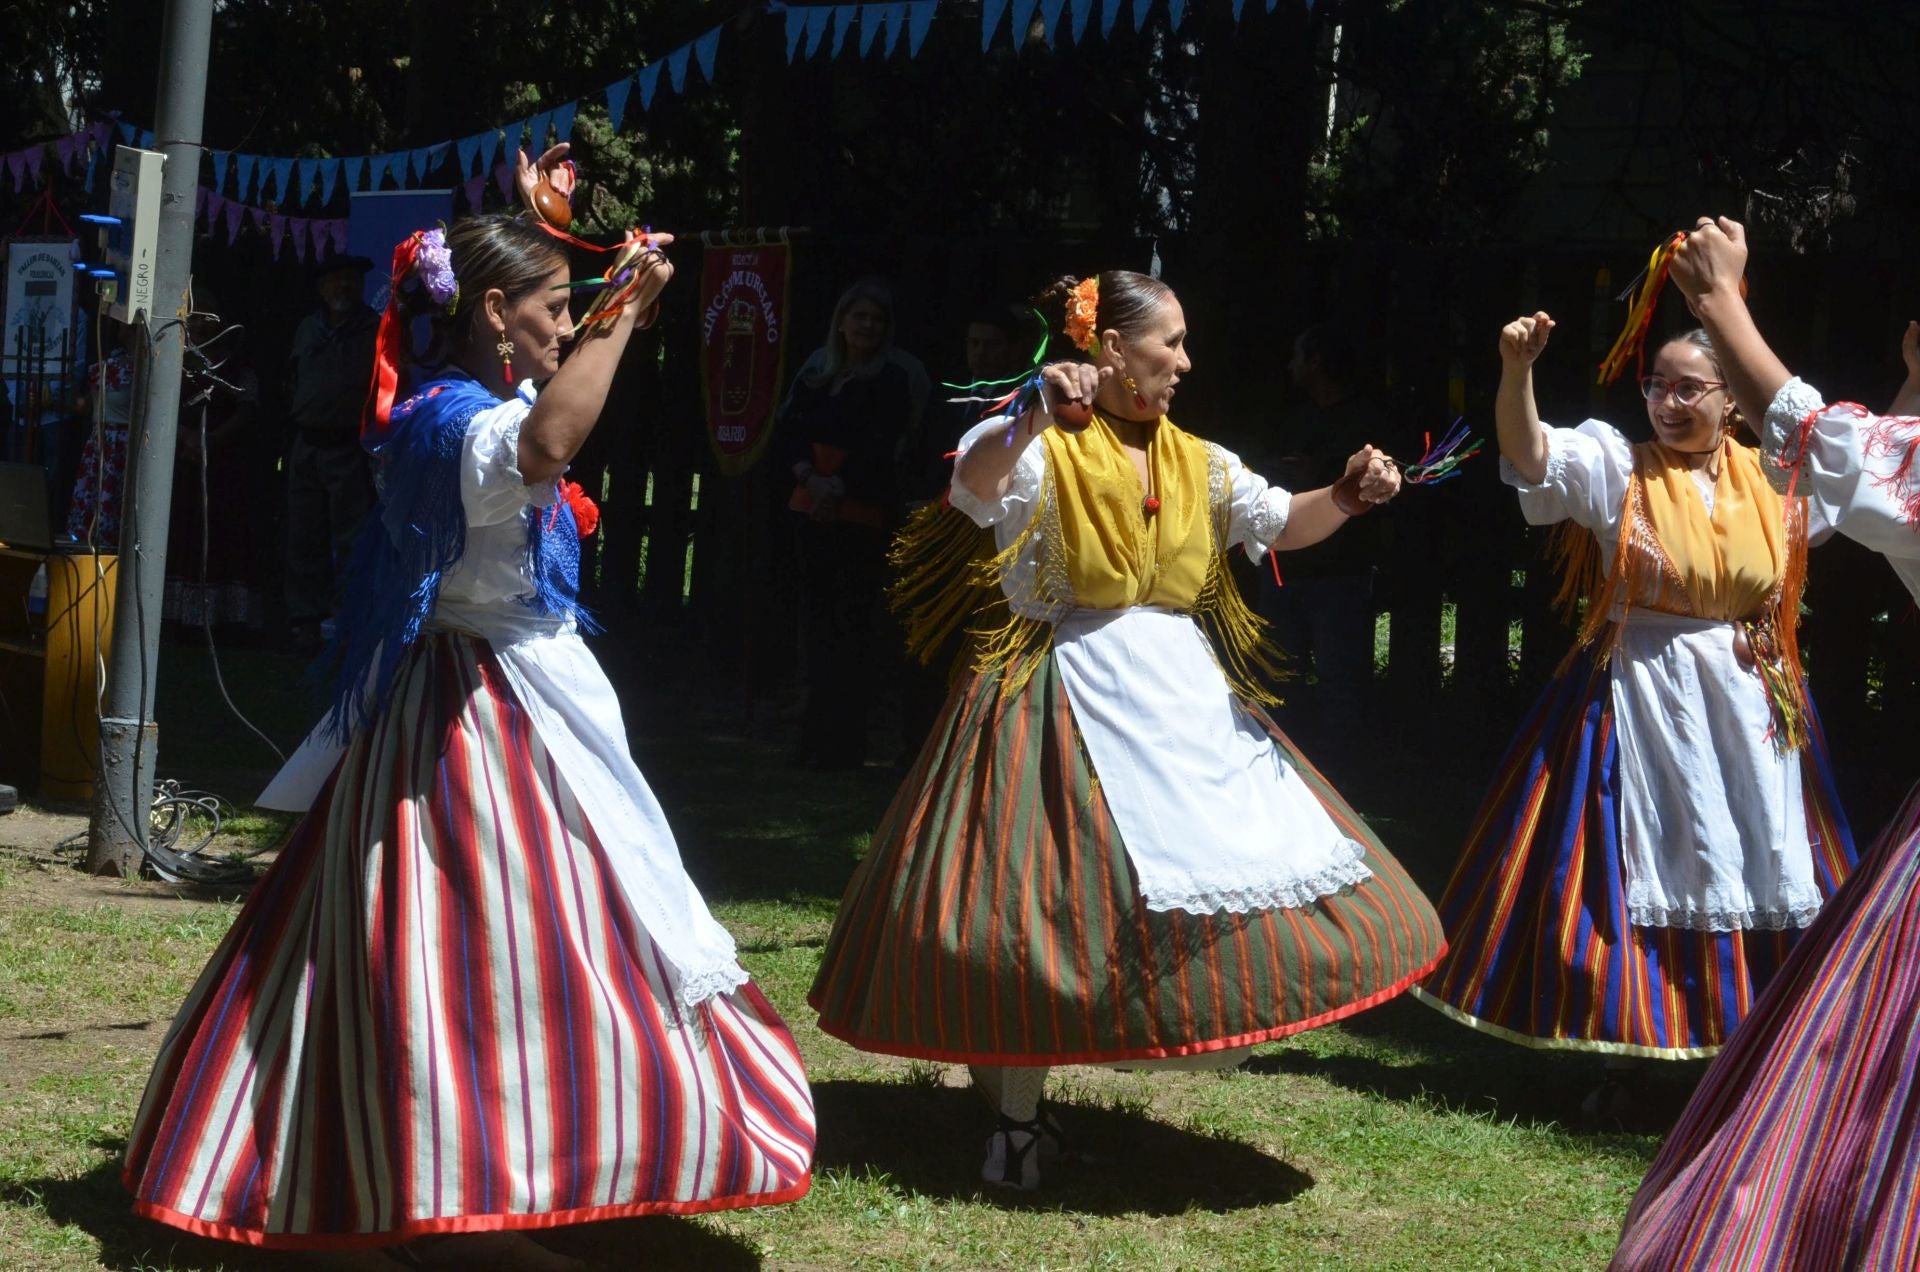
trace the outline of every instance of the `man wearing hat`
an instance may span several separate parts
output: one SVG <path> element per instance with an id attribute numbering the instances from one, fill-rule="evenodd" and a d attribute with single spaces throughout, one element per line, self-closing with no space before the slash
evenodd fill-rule
<path id="1" fill-rule="evenodd" d="M 311 649 L 319 645 L 322 623 L 334 612 L 338 571 L 344 567 L 360 523 L 375 500 L 368 460 L 359 445 L 359 425 L 372 371 L 379 316 L 363 299 L 363 280 L 373 263 L 365 257 L 341 255 L 314 266 L 314 281 L 321 305 L 295 329 L 285 381 L 292 437 L 287 462 L 288 516 L 285 597 L 293 641 L 298 648 Z"/>

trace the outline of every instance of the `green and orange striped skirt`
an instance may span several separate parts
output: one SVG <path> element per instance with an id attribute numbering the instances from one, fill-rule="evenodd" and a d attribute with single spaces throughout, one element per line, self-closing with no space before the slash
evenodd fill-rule
<path id="1" fill-rule="evenodd" d="M 1343 830 L 1365 845 L 1371 879 L 1305 907 L 1205 915 L 1146 909 L 1050 653 L 1043 652 L 1022 688 L 1002 694 L 1002 675 L 1019 684 L 1018 669 L 970 676 L 957 683 L 846 891 L 809 999 L 825 1031 L 864 1050 L 956 1063 L 1031 1066 L 1172 1058 L 1262 1042 L 1338 1020 L 1401 993 L 1438 963 L 1446 948 L 1435 910 L 1365 824 L 1263 714 L 1258 717 Z"/>

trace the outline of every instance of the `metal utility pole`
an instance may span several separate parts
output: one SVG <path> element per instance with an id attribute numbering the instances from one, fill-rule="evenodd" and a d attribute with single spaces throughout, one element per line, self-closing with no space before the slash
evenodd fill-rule
<path id="1" fill-rule="evenodd" d="M 152 720 L 188 292 L 190 278 L 213 0 L 168 0 L 163 23 L 155 144 L 166 155 L 155 254 L 154 306 L 142 329 L 149 348 L 141 403 L 128 439 L 130 505 L 122 522 L 112 653 L 107 670 L 100 733 L 102 757 L 89 833 L 89 867 L 92 873 L 131 876 L 138 872 L 149 835 L 158 731 Z"/>

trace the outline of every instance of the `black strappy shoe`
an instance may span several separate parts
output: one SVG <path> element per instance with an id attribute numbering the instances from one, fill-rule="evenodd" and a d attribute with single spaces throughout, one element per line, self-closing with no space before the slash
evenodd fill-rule
<path id="1" fill-rule="evenodd" d="M 1001 1113 L 996 1128 L 989 1140 L 980 1178 L 988 1184 L 1024 1191 L 1036 1190 L 1039 1182 L 1039 1155 L 1036 1151 L 1043 1136 L 1049 1133 L 1047 1120 L 1040 1116 L 1027 1120 L 1016 1120 Z M 1017 1136 L 1025 1136 L 1024 1143 L 1016 1142 Z"/>

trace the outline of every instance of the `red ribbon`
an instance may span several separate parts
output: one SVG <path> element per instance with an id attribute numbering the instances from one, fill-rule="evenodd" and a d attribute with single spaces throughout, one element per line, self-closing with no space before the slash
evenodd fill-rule
<path id="1" fill-rule="evenodd" d="M 373 379 L 369 389 L 370 412 L 363 413 L 361 436 L 364 443 L 370 431 L 378 438 L 383 438 L 390 425 L 390 416 L 401 374 L 408 324 L 401 307 L 402 284 L 412 270 L 423 234 L 418 230 L 396 246 L 393 254 L 388 302 L 382 316 L 377 336 Z"/>

